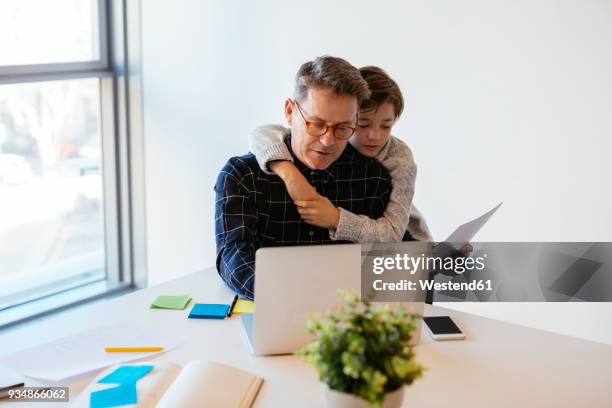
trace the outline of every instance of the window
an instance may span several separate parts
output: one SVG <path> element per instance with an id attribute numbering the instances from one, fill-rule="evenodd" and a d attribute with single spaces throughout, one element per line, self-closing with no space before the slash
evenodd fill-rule
<path id="1" fill-rule="evenodd" d="M 80 289 L 87 288 L 86 297 L 126 287 L 133 282 L 130 246 L 122 243 L 131 241 L 129 176 L 127 141 L 129 127 L 127 116 L 127 78 L 121 75 L 127 68 L 116 61 L 125 61 L 126 33 L 122 31 L 125 9 L 124 1 L 86 0 L 3 0 L 0 4 L 0 36 L 2 43 L 0 58 L 0 326 L 83 299 L 72 296 Z M 44 306 L 43 299 L 54 301 Z"/>
<path id="2" fill-rule="evenodd" d="M 3 40 L 3 51 L 0 55 L 0 66 L 6 66 L 62 63 L 87 62 L 101 60 L 99 13 L 98 2 L 94 0 L 55 0 L 51 1 L 37 0 L 3 0 L 0 18 L 0 36 Z"/>

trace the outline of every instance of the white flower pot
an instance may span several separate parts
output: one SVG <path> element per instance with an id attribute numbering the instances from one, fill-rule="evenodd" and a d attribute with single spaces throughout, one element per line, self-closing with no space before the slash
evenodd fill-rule
<path id="1" fill-rule="evenodd" d="M 326 384 L 322 384 L 324 401 L 327 407 L 334 408 L 372 408 L 372 405 L 365 400 L 354 395 L 330 389 Z M 399 408 L 402 404 L 404 393 L 404 388 L 403 386 L 398 389 L 386 395 L 381 408 Z"/>

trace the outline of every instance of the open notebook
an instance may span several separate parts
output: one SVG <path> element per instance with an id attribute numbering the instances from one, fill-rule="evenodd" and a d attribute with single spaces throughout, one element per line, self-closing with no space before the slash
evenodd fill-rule
<path id="1" fill-rule="evenodd" d="M 248 372 L 220 363 L 196 360 L 189 363 L 182 368 L 177 364 L 166 362 L 142 362 L 121 365 L 133 366 L 152 365 L 153 369 L 136 383 L 137 403 L 122 406 L 131 407 L 146 408 L 150 407 L 167 408 L 215 407 L 224 408 L 247 408 L 252 405 L 263 382 L 262 378 Z M 120 366 L 112 366 L 97 376 L 78 397 L 73 403 L 72 407 L 90 407 L 90 393 L 114 387 L 114 384 L 100 384 L 99 380 L 114 372 Z"/>

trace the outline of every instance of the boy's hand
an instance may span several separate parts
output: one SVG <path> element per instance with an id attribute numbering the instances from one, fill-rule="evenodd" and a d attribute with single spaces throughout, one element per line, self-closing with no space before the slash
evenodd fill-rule
<path id="1" fill-rule="evenodd" d="M 316 190 L 308 181 L 292 162 L 286 161 L 273 161 L 268 164 L 268 167 L 284 181 L 289 194 L 293 201 L 302 200 L 313 200 L 317 198 L 318 194 Z"/>
<path id="2" fill-rule="evenodd" d="M 333 205 L 327 197 L 317 194 L 317 197 L 313 200 L 303 200 L 295 201 L 298 211 L 303 219 L 306 223 L 324 228 L 331 228 L 336 229 L 338 226 L 340 215 L 339 209 Z"/>
<path id="3" fill-rule="evenodd" d="M 290 196 L 294 201 L 303 220 L 309 224 L 325 228 L 337 228 L 339 221 L 340 213 L 339 209 L 334 206 L 328 198 L 318 194 L 316 190 L 308 181 L 292 162 L 286 161 L 273 161 L 268 164 L 269 168 L 283 180 Z"/>

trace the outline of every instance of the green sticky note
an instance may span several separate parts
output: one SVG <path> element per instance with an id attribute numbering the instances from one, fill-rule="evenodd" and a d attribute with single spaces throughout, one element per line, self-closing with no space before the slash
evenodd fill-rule
<path id="1" fill-rule="evenodd" d="M 183 310 L 191 300 L 191 297 L 187 295 L 176 295 L 174 296 L 160 296 L 151 304 L 150 308 L 172 309 Z"/>

